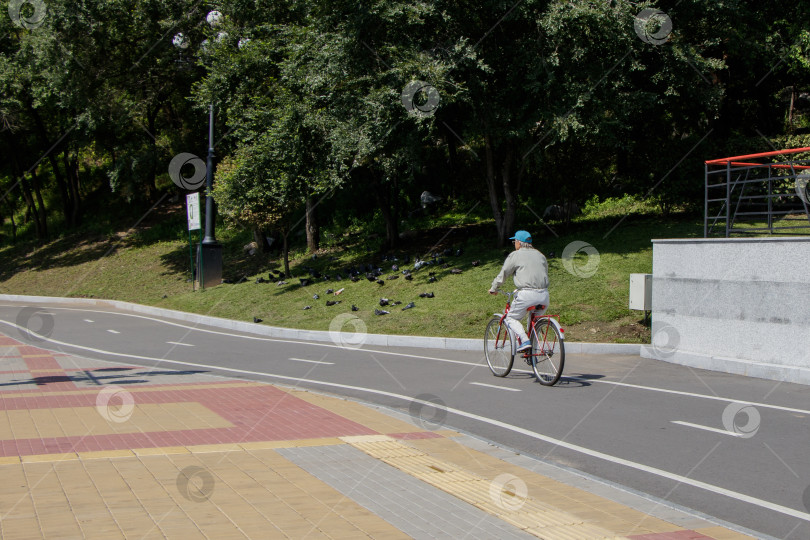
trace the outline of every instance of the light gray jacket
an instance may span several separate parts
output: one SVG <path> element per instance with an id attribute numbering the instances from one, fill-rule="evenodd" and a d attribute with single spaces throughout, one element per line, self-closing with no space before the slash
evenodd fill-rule
<path id="1" fill-rule="evenodd" d="M 508 277 L 513 276 L 516 289 L 548 289 L 548 264 L 544 255 L 539 251 L 533 248 L 523 247 L 514 251 L 508 256 L 500 272 L 493 282 L 490 291 L 494 291 L 500 287 Z"/>

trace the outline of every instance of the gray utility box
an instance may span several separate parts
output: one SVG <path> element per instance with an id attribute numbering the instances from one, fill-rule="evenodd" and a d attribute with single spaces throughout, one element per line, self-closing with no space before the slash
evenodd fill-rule
<path id="1" fill-rule="evenodd" d="M 652 274 L 634 273 L 630 275 L 629 302 L 629 309 L 634 310 L 651 311 L 652 283 Z"/>

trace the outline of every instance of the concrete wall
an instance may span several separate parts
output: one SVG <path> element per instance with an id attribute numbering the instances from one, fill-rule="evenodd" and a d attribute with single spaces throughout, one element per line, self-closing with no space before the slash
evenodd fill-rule
<path id="1" fill-rule="evenodd" d="M 810 384 L 810 238 L 786 238 L 653 240 L 652 333 L 652 345 L 642 347 L 642 356 L 696 367 L 771 379 Z"/>

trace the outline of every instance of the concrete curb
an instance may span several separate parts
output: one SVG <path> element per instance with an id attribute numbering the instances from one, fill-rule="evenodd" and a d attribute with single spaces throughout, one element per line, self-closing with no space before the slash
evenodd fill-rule
<path id="1" fill-rule="evenodd" d="M 693 352 L 682 351 L 678 350 L 662 354 L 651 345 L 641 345 L 640 357 L 656 360 L 702 369 L 751 377 L 799 384 L 810 385 L 810 369 L 794 366 L 771 364 L 757 362 L 735 358 L 709 355 Z"/>
<path id="2" fill-rule="evenodd" d="M 107 307 L 135 313 L 166 318 L 270 337 L 309 341 L 331 341 L 342 345 L 339 332 L 304 330 L 276 327 L 148 306 L 122 301 L 98 299 L 11 295 L 0 294 L 0 301 L 31 303 L 77 304 L 92 307 Z M 363 341 L 363 345 L 409 347 L 470 351 L 480 351 L 482 346 L 481 339 L 473 339 L 373 334 L 367 334 Z M 591 343 L 570 342 L 566 341 L 565 346 L 567 354 L 591 354 L 640 355 L 642 344 Z"/>

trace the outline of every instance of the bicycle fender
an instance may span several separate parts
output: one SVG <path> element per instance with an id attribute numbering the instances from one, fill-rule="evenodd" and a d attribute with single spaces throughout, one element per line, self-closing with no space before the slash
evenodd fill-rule
<path id="1" fill-rule="evenodd" d="M 559 331 L 561 339 L 561 341 L 565 341 L 565 335 L 564 330 L 560 324 L 557 320 L 553 318 L 549 318 L 550 323 Z"/>

